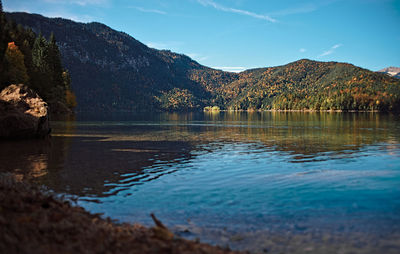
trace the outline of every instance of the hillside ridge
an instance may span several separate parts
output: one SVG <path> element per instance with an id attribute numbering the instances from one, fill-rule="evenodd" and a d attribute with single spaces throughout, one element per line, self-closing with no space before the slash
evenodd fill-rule
<path id="1" fill-rule="evenodd" d="M 400 88 L 400 81 L 387 75 L 367 70 L 348 63 L 328 62 L 320 62 L 307 59 L 303 59 L 281 66 L 251 69 L 238 73 L 225 72 L 204 66 L 185 55 L 172 52 L 168 50 L 159 50 L 151 48 L 125 33 L 116 31 L 106 25 L 96 22 L 86 24 L 59 18 L 47 18 L 41 15 L 24 13 L 8 13 L 7 16 L 23 26 L 32 28 L 35 33 L 41 32 L 46 38 L 53 31 L 61 52 L 63 63 L 72 75 L 72 87 L 77 96 L 78 110 L 127 111 L 158 110 L 180 111 L 201 110 L 206 106 L 218 106 L 223 109 L 242 110 L 285 110 L 289 109 L 302 110 L 394 110 L 399 108 Z"/>

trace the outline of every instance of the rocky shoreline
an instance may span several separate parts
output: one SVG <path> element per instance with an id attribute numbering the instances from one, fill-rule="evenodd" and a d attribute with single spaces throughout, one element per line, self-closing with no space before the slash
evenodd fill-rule
<path id="1" fill-rule="evenodd" d="M 98 214 L 91 214 L 80 207 L 72 205 L 70 201 L 64 200 L 50 191 L 27 182 L 18 181 L 12 174 L 2 174 L 0 180 L 0 253 L 142 253 L 216 253 L 220 254 L 239 253 L 226 249 L 183 239 L 173 235 L 155 216 L 155 227 L 147 228 L 141 225 L 119 224 L 109 218 L 104 219 Z"/>

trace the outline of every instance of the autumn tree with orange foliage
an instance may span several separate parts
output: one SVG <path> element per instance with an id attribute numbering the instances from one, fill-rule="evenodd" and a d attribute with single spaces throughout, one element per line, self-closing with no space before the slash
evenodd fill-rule
<path id="1" fill-rule="evenodd" d="M 6 74 L 7 72 L 7 77 L 6 77 L 10 83 L 18 84 L 23 83 L 21 84 L 25 84 L 27 83 L 29 79 L 24 61 L 24 56 L 17 46 L 16 46 L 14 42 L 9 42 L 5 54 L 5 58 L 8 63 L 7 69 Z"/>

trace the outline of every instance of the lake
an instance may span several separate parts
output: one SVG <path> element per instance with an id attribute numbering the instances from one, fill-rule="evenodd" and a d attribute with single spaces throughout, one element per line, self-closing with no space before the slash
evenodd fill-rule
<path id="1" fill-rule="evenodd" d="M 19 176 L 44 185 L 67 197 L 77 199 L 77 203 L 90 211 L 103 214 L 119 221 L 154 225 L 149 215 L 152 212 L 178 235 L 237 249 L 273 253 L 284 251 L 295 253 L 325 252 L 341 250 L 357 253 L 398 253 L 400 247 L 400 115 L 373 113 L 258 112 L 200 112 L 196 113 L 115 114 L 109 115 L 79 114 L 74 121 L 52 121 L 52 138 L 44 141 L 1 142 L 0 147 L 1 171 L 13 172 Z"/>

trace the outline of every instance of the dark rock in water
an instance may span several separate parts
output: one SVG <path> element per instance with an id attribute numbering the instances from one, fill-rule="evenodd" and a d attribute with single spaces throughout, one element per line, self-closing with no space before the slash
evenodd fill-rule
<path id="1" fill-rule="evenodd" d="M 41 138 L 47 136 L 50 132 L 48 110 L 48 104 L 42 100 L 37 93 L 30 89 L 24 85 L 21 84 L 17 85 L 11 85 L 2 90 L 0 94 L 0 139 Z"/>

